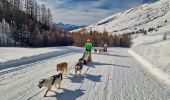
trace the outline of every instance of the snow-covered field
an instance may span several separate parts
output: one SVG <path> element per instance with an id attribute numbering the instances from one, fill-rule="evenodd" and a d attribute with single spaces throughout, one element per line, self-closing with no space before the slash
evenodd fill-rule
<path id="1" fill-rule="evenodd" d="M 0 100 L 166 100 L 170 99 L 168 95 L 168 89 L 160 82 L 154 77 L 150 74 L 137 62 L 128 54 L 127 49 L 119 48 L 108 48 L 109 52 L 101 54 L 92 54 L 93 62 L 88 64 L 83 67 L 82 75 L 80 75 L 76 78 L 74 78 L 74 66 L 83 53 L 82 51 L 78 52 L 74 52 L 41 61 L 34 63 L 30 63 L 24 66 L 24 68 L 4 74 L 0 75 Z M 69 64 L 69 69 L 67 74 L 64 78 L 60 89 L 56 89 L 54 86 L 48 94 L 48 97 L 43 98 L 46 88 L 38 89 L 38 82 L 41 78 L 45 78 L 52 75 L 57 74 L 55 66 L 58 63 L 66 60 Z"/>
<path id="2" fill-rule="evenodd" d="M 53 52 L 53 53 L 55 52 L 67 50 L 67 47 L 58 47 L 42 48 L 23 48 L 7 47 L 0 47 L 0 63 L 9 61 L 14 60 L 18 60 L 16 59 L 20 60 L 27 57 L 31 57 L 34 56 L 48 53 Z"/>
<path id="3" fill-rule="evenodd" d="M 48 52 L 61 51 L 59 48 L 14 48 L 10 47 L 12 48 L 7 47 L 9 48 L 3 47 L 0 48 L 0 54 L 1 52 L 0 57 L 0 61 L 1 63 L 4 62 L 12 60 L 21 59 L 25 57 L 29 57 L 41 54 L 48 53 Z"/>
<path id="4" fill-rule="evenodd" d="M 11 48 L 7 47 L 9 48 L 0 47 L 0 56 L 1 60 L 0 65 L 0 72 L 4 72 L 4 71 L 8 72 L 8 70 L 12 70 L 18 68 L 18 66 L 21 66 L 30 63 L 36 62 L 58 56 L 65 54 L 71 53 L 72 52 L 76 52 L 82 50 L 82 48 L 72 47 L 58 47 L 42 48 L 16 48 L 12 47 L 14 48 Z"/>

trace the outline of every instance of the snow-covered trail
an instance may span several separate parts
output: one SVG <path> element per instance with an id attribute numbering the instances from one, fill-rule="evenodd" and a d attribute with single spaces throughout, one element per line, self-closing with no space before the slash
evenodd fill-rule
<path id="1" fill-rule="evenodd" d="M 157 81 L 154 77 L 143 70 L 141 65 L 137 62 L 128 54 L 127 49 L 117 48 L 110 48 L 108 53 L 98 54 L 93 54 L 93 63 L 85 65 L 83 68 L 82 75 L 74 79 L 74 65 L 77 60 L 82 56 L 82 52 L 80 52 L 69 54 L 64 57 L 59 57 L 53 58 L 35 63 L 27 65 L 28 67 L 2 75 L 0 77 L 0 100 L 169 100 L 167 91 L 160 82 Z M 69 73 L 65 76 L 60 89 L 56 89 L 54 86 L 51 91 L 48 92 L 47 97 L 43 98 L 46 88 L 39 89 L 37 85 L 38 85 L 38 81 L 42 78 L 47 77 L 54 74 L 57 74 L 55 67 L 57 63 L 64 61 L 69 62 Z"/>

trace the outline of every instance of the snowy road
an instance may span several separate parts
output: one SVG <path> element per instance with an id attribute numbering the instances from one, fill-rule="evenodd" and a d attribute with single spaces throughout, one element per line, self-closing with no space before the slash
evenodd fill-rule
<path id="1" fill-rule="evenodd" d="M 143 69 L 141 65 L 137 62 L 128 54 L 127 49 L 117 48 L 109 49 L 109 52 L 101 54 L 93 54 L 93 63 L 87 65 L 83 67 L 82 75 L 75 78 L 73 77 L 74 71 L 74 65 L 77 60 L 82 56 L 82 52 L 72 53 L 67 54 L 65 57 L 61 56 L 54 58 L 49 59 L 35 63 L 26 65 L 26 67 L 22 69 L 5 74 L 0 76 L 0 100 L 169 100 L 168 96 L 168 92 L 160 82 L 155 78 Z M 39 80 L 44 77 L 47 77 L 51 75 L 56 74 L 55 65 L 59 62 L 63 62 L 61 61 L 65 61 L 69 62 L 69 73 L 65 76 L 60 89 L 56 89 L 54 86 L 51 91 L 48 92 L 47 97 L 44 98 L 43 96 L 45 92 L 45 88 L 39 89 L 37 85 Z"/>

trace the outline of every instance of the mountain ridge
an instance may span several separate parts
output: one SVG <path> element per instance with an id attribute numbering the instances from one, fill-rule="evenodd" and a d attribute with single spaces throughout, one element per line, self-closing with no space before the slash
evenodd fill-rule
<path id="1" fill-rule="evenodd" d="M 85 27 L 85 25 L 76 25 L 70 24 L 66 24 L 59 22 L 61 23 L 57 23 L 56 26 L 61 29 L 63 29 L 69 31 L 81 28 Z"/>
<path id="2" fill-rule="evenodd" d="M 121 34 L 128 31 L 133 31 L 136 29 L 141 29 L 145 28 L 147 29 L 151 27 L 164 26 L 168 23 L 163 23 L 166 21 L 164 20 L 169 20 L 170 12 L 170 0 L 162 0 L 154 3 L 148 4 L 144 4 L 140 6 L 132 8 L 122 12 L 115 14 L 112 15 L 94 24 L 90 25 L 85 28 L 88 31 L 92 30 L 95 31 L 102 32 L 105 30 L 112 34 Z M 75 30 L 73 31 L 78 31 L 82 29 L 77 29 L 79 30 Z"/>

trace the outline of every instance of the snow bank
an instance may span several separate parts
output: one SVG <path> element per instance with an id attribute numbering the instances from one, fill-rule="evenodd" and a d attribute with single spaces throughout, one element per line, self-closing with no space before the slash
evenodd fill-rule
<path id="1" fill-rule="evenodd" d="M 147 61 L 143 58 L 137 54 L 133 51 L 132 50 L 128 50 L 131 55 L 139 62 L 143 65 L 144 68 L 145 66 L 145 70 L 146 69 L 158 78 L 159 80 L 168 85 L 170 85 L 170 76 L 161 70 L 157 67 L 154 66 L 154 65 Z"/>
<path id="2" fill-rule="evenodd" d="M 170 57 L 170 48 L 169 43 L 170 45 L 170 40 L 166 40 L 168 41 L 157 42 L 159 43 L 144 44 L 132 47 L 133 52 L 134 51 L 144 58 L 148 61 L 152 63 L 155 67 L 157 67 L 166 73 L 170 74 L 170 59 L 169 61 Z"/>
<path id="3" fill-rule="evenodd" d="M 39 61 L 47 59 L 58 56 L 66 54 L 73 52 L 77 52 L 81 50 L 81 48 L 71 47 L 55 47 L 51 48 L 0 48 L 1 58 L 1 59 L 5 59 L 3 63 L 2 61 L 0 64 L 0 70 L 4 72 L 4 70 L 7 70 L 16 69 L 15 67 L 23 65 Z"/>
<path id="4" fill-rule="evenodd" d="M 143 61 L 148 61 L 146 62 L 150 64 L 144 64 L 146 67 L 148 69 L 157 77 L 164 81 L 166 83 L 170 85 L 170 51 L 170 45 L 169 47 L 170 41 L 170 25 L 168 25 L 164 27 L 161 27 L 158 31 L 149 33 L 146 35 L 138 35 L 134 36 L 133 43 L 133 47 L 132 45 L 131 49 L 137 56 L 134 57 L 140 62 L 145 63 L 147 63 Z M 164 34 L 168 35 L 166 40 L 163 40 Z M 130 54 L 134 55 L 133 53 Z M 143 58 L 144 60 L 142 60 Z"/>
<path id="5" fill-rule="evenodd" d="M 0 47 L 0 63 L 1 63 L 13 60 L 17 60 L 30 57 L 43 54 L 52 52 L 63 51 L 68 49 L 69 47 L 55 47 L 43 48 L 21 48 L 17 47 L 19 48 L 15 47 Z M 72 48 L 77 48 L 75 47 L 70 47 L 70 48 L 74 49 Z"/>
<path id="6" fill-rule="evenodd" d="M 13 47 L 0 47 L 0 63 L 9 61 L 13 60 L 20 59 L 33 56 L 42 54 L 50 52 L 59 51 L 61 51 L 61 49 L 57 48 L 21 48 L 17 47 L 19 48 Z"/>

